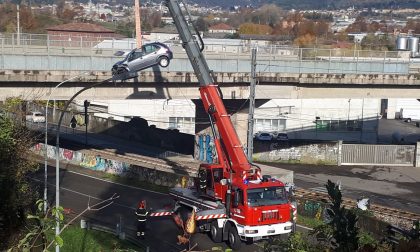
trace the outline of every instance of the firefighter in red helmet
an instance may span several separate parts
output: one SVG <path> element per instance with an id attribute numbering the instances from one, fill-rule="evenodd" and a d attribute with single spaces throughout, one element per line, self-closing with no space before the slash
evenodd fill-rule
<path id="1" fill-rule="evenodd" d="M 135 213 L 137 216 L 137 236 L 141 238 L 142 239 L 144 239 L 145 236 L 146 226 L 147 215 L 149 214 L 147 210 L 146 209 L 146 202 L 147 201 L 143 200 L 139 202 L 138 207 Z"/>

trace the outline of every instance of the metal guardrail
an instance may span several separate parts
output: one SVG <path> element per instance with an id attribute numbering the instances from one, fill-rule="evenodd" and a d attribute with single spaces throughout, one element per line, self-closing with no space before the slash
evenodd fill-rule
<path id="1" fill-rule="evenodd" d="M 252 43 L 245 41 L 238 44 L 206 44 L 204 52 L 211 69 L 216 72 L 249 72 L 251 49 L 257 46 L 257 72 L 281 73 L 315 74 L 319 73 L 338 74 L 407 74 L 414 71 L 410 67 L 411 60 L 406 52 L 389 51 L 372 51 L 344 49 L 298 48 L 290 46 L 282 46 L 271 44 L 257 45 L 257 40 Z M 115 47 L 117 43 L 126 45 L 127 50 L 132 50 L 134 43 L 129 40 L 121 40 L 110 37 L 103 37 L 95 38 L 84 36 L 66 36 L 41 34 L 0 34 L 0 69 L 9 70 L 28 70 L 99 71 L 110 71 L 111 66 L 122 57 L 114 57 L 115 52 L 122 49 Z M 182 72 L 192 72 L 193 70 L 182 46 L 178 41 L 170 41 L 169 44 L 174 53 L 174 64 L 170 64 L 164 71 Z M 107 39 L 111 42 L 109 48 L 99 48 L 98 44 Z"/>
<path id="2" fill-rule="evenodd" d="M 257 62 L 257 72 L 260 74 L 281 73 L 300 74 L 394 74 L 407 75 L 409 72 L 409 62 L 376 60 L 368 61 L 360 61 L 356 58 L 344 58 L 335 61 L 319 60 L 316 58 L 312 60 L 292 58 L 286 57 L 282 59 L 271 59 L 267 57 L 258 57 Z M 41 54 L 26 54 L 18 53 L 14 54 L 9 52 L 7 53 L 0 53 L 0 69 L 18 71 L 18 70 L 39 71 L 110 71 L 113 64 L 121 59 L 120 57 L 101 55 L 49 55 L 45 53 Z M 224 57 L 218 58 L 207 57 L 208 66 L 215 72 L 226 73 L 242 73 L 250 71 L 251 60 L 243 57 L 239 57 L 225 54 Z M 160 69 L 163 72 L 194 72 L 189 59 L 180 57 L 173 59 L 170 65 L 166 68 Z M 149 68 L 142 71 L 156 71 L 156 69 Z"/>
<path id="3" fill-rule="evenodd" d="M 48 55 L 71 55 L 75 54 L 82 55 L 111 55 L 123 47 L 127 50 L 135 49 L 135 39 L 122 39 L 111 37 L 102 36 L 98 37 L 69 35 L 29 34 L 25 33 L 21 34 L 11 33 L 13 34 L 0 34 L 1 53 L 17 53 L 21 54 L 36 53 L 48 53 Z M 235 44 L 229 44 L 227 39 L 224 44 L 211 42 L 205 44 L 205 53 L 229 54 L 240 54 L 251 55 L 252 48 L 257 47 L 258 55 L 263 55 L 289 57 L 302 60 L 317 60 L 321 61 L 330 60 L 342 60 L 345 58 L 351 58 L 358 61 L 411 61 L 408 52 L 345 49 L 337 48 L 333 49 L 311 48 L 299 48 L 292 46 L 269 44 L 257 41 L 250 42 L 245 40 L 239 43 L 235 39 Z M 166 41 L 175 53 L 186 54 L 180 41 L 171 41 Z M 109 42 L 102 48 L 99 44 L 106 40 Z"/>
<path id="4" fill-rule="evenodd" d="M 149 252 L 150 248 L 139 240 L 136 236 L 131 233 L 135 232 L 135 231 L 128 228 L 122 228 L 120 224 L 117 224 L 115 228 L 114 228 L 96 223 L 93 220 L 89 219 L 87 225 L 87 229 L 90 229 L 115 235 L 117 237 L 121 240 L 126 240 L 135 245 L 141 248 L 145 251 Z M 125 231 L 130 231 L 128 232 L 123 232 Z"/>

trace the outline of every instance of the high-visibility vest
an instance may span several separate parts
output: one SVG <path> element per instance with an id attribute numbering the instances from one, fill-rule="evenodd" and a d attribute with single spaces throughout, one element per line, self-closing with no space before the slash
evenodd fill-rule
<path id="1" fill-rule="evenodd" d="M 137 215 L 138 221 L 146 221 L 147 219 L 148 212 L 147 210 L 143 208 L 140 208 L 136 210 L 135 214 Z"/>

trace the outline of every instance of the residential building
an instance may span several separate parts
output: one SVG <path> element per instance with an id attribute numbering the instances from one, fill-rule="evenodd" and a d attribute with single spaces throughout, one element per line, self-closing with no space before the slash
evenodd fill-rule
<path id="1" fill-rule="evenodd" d="M 236 29 L 224 23 L 220 23 L 212 26 L 208 28 L 209 33 L 221 33 L 232 34 L 236 32 Z"/>
<path id="2" fill-rule="evenodd" d="M 121 38 L 121 35 L 117 34 L 112 31 L 101 26 L 96 24 L 86 23 L 68 23 L 47 28 L 47 31 L 50 42 L 50 45 L 56 46 L 79 47 L 92 47 L 92 42 L 99 42 L 107 38 Z"/>

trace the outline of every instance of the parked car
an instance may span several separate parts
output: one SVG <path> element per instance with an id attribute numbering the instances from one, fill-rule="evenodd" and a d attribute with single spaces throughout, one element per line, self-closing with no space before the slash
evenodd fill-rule
<path id="1" fill-rule="evenodd" d="M 256 139 L 262 141 L 271 141 L 272 139 L 272 135 L 270 133 L 264 132 L 260 132 L 256 134 Z"/>
<path id="2" fill-rule="evenodd" d="M 45 121 L 46 120 L 44 115 L 40 112 L 31 112 L 26 115 L 26 121 L 34 122 L 39 123 L 44 123 Z"/>
<path id="3" fill-rule="evenodd" d="M 289 139 L 288 140 L 288 135 L 285 133 L 278 133 L 276 139 L 278 141 L 288 141 Z"/>
<path id="4" fill-rule="evenodd" d="M 113 65 L 112 70 L 112 75 L 120 74 L 126 72 L 136 72 L 153 66 L 158 65 L 162 67 L 167 67 L 173 57 L 173 54 L 169 47 L 162 43 L 157 42 L 153 42 L 144 45 L 140 48 L 135 49 L 128 53 L 124 60 L 118 62 Z"/>

